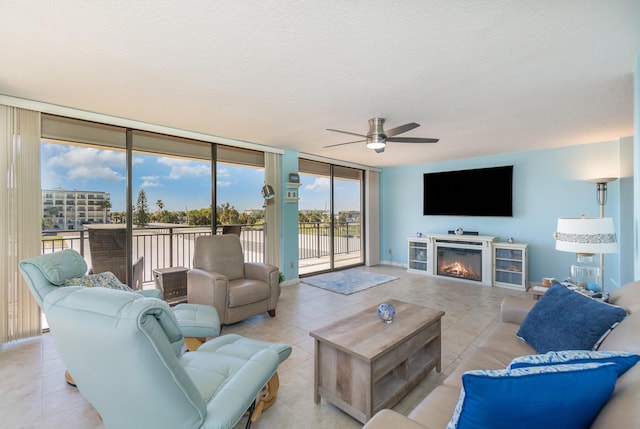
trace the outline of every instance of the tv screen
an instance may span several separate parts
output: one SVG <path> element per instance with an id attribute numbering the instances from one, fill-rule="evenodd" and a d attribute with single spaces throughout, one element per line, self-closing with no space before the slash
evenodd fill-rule
<path id="1" fill-rule="evenodd" d="M 512 186 L 513 166 L 496 167 L 477 169 L 428 173 L 424 173 L 423 215 L 474 216 L 485 216 L 508 217 L 513 216 L 512 199 Z"/>

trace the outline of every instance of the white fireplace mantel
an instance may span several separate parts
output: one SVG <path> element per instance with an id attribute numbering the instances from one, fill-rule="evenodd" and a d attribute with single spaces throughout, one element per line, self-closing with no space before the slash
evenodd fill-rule
<path id="1" fill-rule="evenodd" d="M 438 247 L 443 247 L 463 249 L 476 249 L 481 251 L 482 267 L 482 279 L 479 281 L 471 280 L 467 280 L 456 278 L 458 280 L 471 282 L 488 286 L 492 286 L 493 272 L 492 244 L 499 237 L 493 236 L 469 235 L 441 234 L 429 234 L 420 238 L 409 238 L 409 270 L 413 264 L 419 270 L 429 275 L 451 279 L 452 277 L 438 275 L 437 271 L 438 261 Z"/>

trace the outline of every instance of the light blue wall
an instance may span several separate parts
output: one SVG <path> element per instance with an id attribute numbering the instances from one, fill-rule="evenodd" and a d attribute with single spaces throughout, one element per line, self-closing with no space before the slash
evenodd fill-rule
<path id="1" fill-rule="evenodd" d="M 575 254 L 556 251 L 553 235 L 559 217 L 599 216 L 599 206 L 596 200 L 596 185 L 584 179 L 597 177 L 621 177 L 621 158 L 633 152 L 631 138 L 622 140 L 545 150 L 506 154 L 446 162 L 384 169 L 381 174 L 381 258 L 384 263 L 407 264 L 406 237 L 413 237 L 417 233 L 443 233 L 461 226 L 466 231 L 477 231 L 482 235 L 496 235 L 502 242 L 512 237 L 518 242 L 529 243 L 529 281 L 540 281 L 544 277 L 567 278 L 571 264 L 575 261 Z M 422 216 L 423 190 L 423 174 L 429 172 L 489 167 L 514 164 L 513 191 L 514 216 L 509 218 Z M 627 219 L 632 209 L 626 201 L 633 199 L 632 189 L 620 179 L 608 184 L 608 199 L 604 215 L 613 218 L 621 245 L 625 250 L 634 233 Z M 632 279 L 629 269 L 621 270 L 620 261 L 632 259 L 613 254 L 605 256 L 605 287 L 609 290 Z M 627 222 L 620 223 L 620 210 L 625 210 Z M 621 199 L 621 182 L 624 195 Z"/>

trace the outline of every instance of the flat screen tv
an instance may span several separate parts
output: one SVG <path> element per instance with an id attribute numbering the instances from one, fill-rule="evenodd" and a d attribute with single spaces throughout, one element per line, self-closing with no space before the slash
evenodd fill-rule
<path id="1" fill-rule="evenodd" d="M 513 217 L 512 196 L 512 186 L 513 166 L 502 166 L 498 167 L 429 173 L 424 174 L 423 215 L 476 216 Z"/>

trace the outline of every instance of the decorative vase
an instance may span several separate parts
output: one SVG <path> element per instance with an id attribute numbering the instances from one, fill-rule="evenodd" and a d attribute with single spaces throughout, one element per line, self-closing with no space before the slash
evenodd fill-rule
<path id="1" fill-rule="evenodd" d="M 378 315 L 383 322 L 388 324 L 393 322 L 395 315 L 396 311 L 393 305 L 386 303 L 382 303 L 378 308 Z"/>

